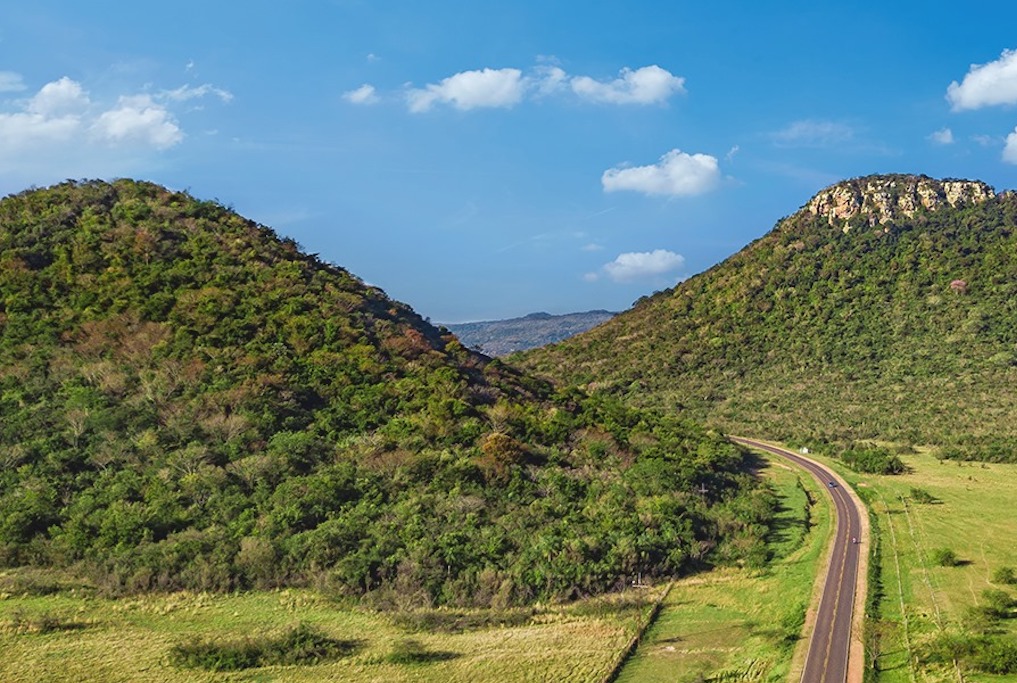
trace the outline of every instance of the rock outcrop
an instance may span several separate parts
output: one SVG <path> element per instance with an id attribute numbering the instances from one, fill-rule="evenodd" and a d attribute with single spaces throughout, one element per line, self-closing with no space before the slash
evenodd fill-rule
<path id="1" fill-rule="evenodd" d="M 923 210 L 934 211 L 940 208 L 985 202 L 995 196 L 994 190 L 984 182 L 961 180 L 938 180 L 918 175 L 887 175 L 863 177 L 842 182 L 821 191 L 804 206 L 802 211 L 827 218 L 829 225 L 842 228 L 846 232 L 859 222 L 855 219 L 860 217 L 871 226 L 913 216 Z"/>

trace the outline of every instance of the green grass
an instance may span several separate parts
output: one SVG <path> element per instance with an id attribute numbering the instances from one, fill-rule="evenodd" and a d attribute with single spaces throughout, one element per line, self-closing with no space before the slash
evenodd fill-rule
<path id="1" fill-rule="evenodd" d="M 1017 498 L 1017 465 L 968 463 L 938 460 L 927 453 L 901 456 L 910 472 L 899 476 L 859 475 L 833 461 L 825 460 L 853 483 L 875 513 L 882 544 L 881 574 L 884 593 L 879 620 L 866 626 L 879 640 L 877 663 L 879 683 L 913 683 L 958 682 L 958 670 L 951 664 L 926 663 L 918 657 L 939 635 L 969 632 L 972 607 L 985 607 L 987 589 L 1001 589 L 1017 596 L 1017 587 L 996 583 L 993 578 L 1000 568 L 1017 566 L 1017 518 L 1014 514 L 1014 502 Z M 959 675 L 966 683 L 1017 681 L 1017 677 L 981 674 L 963 668 Z M 941 566 L 938 555 L 943 548 L 954 552 L 960 563 L 956 566 Z M 1004 632 L 1017 633 L 1017 620 L 1007 619 L 995 625 Z"/>
<path id="2" fill-rule="evenodd" d="M 116 600 L 89 597 L 78 590 L 37 595 L 5 593 L 0 600 L 0 677 L 5 683 L 59 681 L 145 682 L 204 681 L 387 681 L 438 680 L 455 682 L 496 681 L 599 681 L 608 673 L 649 609 L 643 600 L 633 602 L 630 595 L 596 599 L 572 605 L 503 612 L 497 616 L 469 612 L 422 614 L 401 617 L 340 606 L 309 591 L 256 592 L 233 595 L 181 593 Z M 174 650 L 193 643 L 212 644 L 218 652 L 258 643 L 268 649 L 291 636 L 296 624 L 306 624 L 326 643 L 356 644 L 337 653 L 335 660 L 301 665 L 271 665 L 230 672 L 215 672 L 173 665 Z M 52 629 L 17 628 L 17 624 L 56 624 Z M 9 574 L 0 576 L 0 585 L 11 585 Z"/>
<path id="3" fill-rule="evenodd" d="M 775 531 L 769 540 L 771 561 L 763 571 L 733 568 L 720 570 L 676 582 L 660 615 L 618 677 L 620 683 L 685 682 L 704 680 L 729 681 L 783 681 L 789 676 L 804 617 L 829 532 L 830 516 L 827 498 L 812 479 L 778 459 L 768 458 L 770 464 L 763 473 L 779 493 L 782 504 Z"/>

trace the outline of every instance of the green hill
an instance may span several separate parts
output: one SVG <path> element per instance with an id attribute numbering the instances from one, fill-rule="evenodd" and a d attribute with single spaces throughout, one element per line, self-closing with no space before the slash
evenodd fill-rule
<path id="1" fill-rule="evenodd" d="M 684 572 L 705 559 L 744 557 L 758 551 L 771 500 L 744 472 L 744 454 L 715 434 L 676 418 L 658 419 L 574 392 L 563 392 L 469 351 L 381 292 L 220 205 L 143 182 L 70 182 L 0 200 L 0 565 L 68 566 L 108 593 L 183 588 L 216 590 L 310 583 L 389 604 L 499 604 L 568 597 L 612 589 L 639 574 L 657 576 Z"/>
<path id="2" fill-rule="evenodd" d="M 644 299 L 609 322 L 573 339 L 517 357 L 520 365 L 544 375 L 626 399 L 627 403 L 669 412 L 678 408 L 727 430 L 778 437 L 818 440 L 888 439 L 959 446 L 967 456 L 1009 458 L 1017 435 L 1017 396 L 1010 390 L 1017 378 L 1017 197 L 1012 191 L 998 196 L 986 184 L 966 181 L 938 181 L 922 176 L 893 175 L 859 178 L 824 189 L 798 212 L 778 222 L 774 229 L 722 263 L 672 289 Z"/>

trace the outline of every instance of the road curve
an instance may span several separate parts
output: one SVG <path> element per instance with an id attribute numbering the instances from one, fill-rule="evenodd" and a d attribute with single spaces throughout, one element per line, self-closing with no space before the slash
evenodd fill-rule
<path id="1" fill-rule="evenodd" d="M 790 451 L 757 441 L 740 437 L 728 437 L 734 442 L 781 456 L 812 474 L 830 494 L 834 502 L 836 525 L 828 569 L 801 679 L 802 683 L 846 683 L 851 668 L 852 680 L 861 680 L 863 663 L 857 654 L 851 659 L 852 627 L 857 593 L 865 587 L 859 582 L 863 577 L 860 571 L 864 531 L 862 524 L 862 513 L 857 502 L 849 493 L 839 477 L 823 465 Z M 830 482 L 840 482 L 831 487 Z"/>

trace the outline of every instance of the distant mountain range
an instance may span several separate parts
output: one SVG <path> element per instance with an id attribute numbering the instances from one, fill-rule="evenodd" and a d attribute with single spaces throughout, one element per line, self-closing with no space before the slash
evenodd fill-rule
<path id="1" fill-rule="evenodd" d="M 647 298 L 603 325 L 561 343 L 528 352 L 514 362 L 555 381 L 621 397 L 631 404 L 685 412 L 725 430 L 787 438 L 842 440 L 872 438 L 957 445 L 975 456 L 1002 459 L 1017 453 L 1017 283 L 1017 193 L 996 191 L 982 182 L 887 174 L 853 179 L 826 188 L 766 234 L 720 264 L 669 289 Z"/>
<path id="2" fill-rule="evenodd" d="M 471 322 L 445 325 L 447 329 L 455 334 L 464 345 L 493 357 L 502 356 L 558 342 L 588 330 L 610 319 L 617 314 L 604 310 L 594 310 L 585 312 L 559 315 L 554 315 L 544 312 L 532 313 L 523 317 L 501 320 Z"/>

